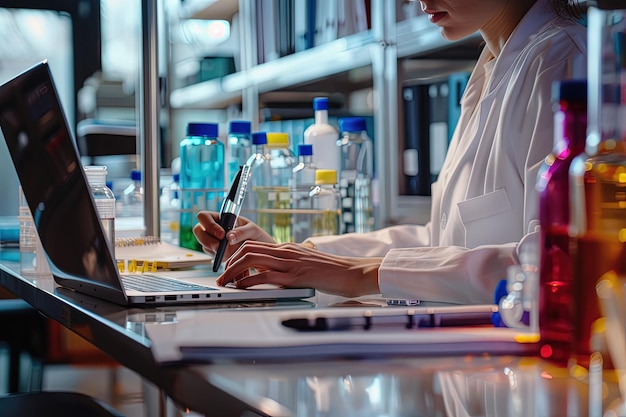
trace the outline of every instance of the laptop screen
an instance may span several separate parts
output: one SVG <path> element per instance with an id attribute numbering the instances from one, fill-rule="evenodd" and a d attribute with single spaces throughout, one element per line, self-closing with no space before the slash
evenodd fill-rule
<path id="1" fill-rule="evenodd" d="M 96 211 L 88 184 L 47 64 L 43 61 L 0 87 L 0 125 L 44 248 L 49 258 L 53 274 L 60 278 L 70 278 L 86 284 L 95 281 L 119 291 L 120 285 L 115 264 Z"/>

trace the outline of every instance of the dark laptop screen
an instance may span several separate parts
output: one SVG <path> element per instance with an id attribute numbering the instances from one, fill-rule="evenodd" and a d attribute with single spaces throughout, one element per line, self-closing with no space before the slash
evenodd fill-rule
<path id="1" fill-rule="evenodd" d="M 47 63 L 43 62 L 23 73 L 0 87 L 0 125 L 44 248 L 50 260 L 53 272 L 57 277 L 78 279 L 76 286 L 83 280 L 86 284 L 95 280 L 107 286 L 119 289 L 119 280 L 116 274 L 115 265 L 96 211 L 74 142 L 71 136 Z"/>

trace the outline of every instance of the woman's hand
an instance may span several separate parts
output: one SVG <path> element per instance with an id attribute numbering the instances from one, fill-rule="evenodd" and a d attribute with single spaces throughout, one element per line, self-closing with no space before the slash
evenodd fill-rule
<path id="1" fill-rule="evenodd" d="M 358 258 L 344 257 L 327 254 L 312 248 L 297 244 L 278 244 L 255 241 L 246 241 L 225 264 L 225 272 L 218 278 L 217 283 L 223 286 L 231 282 L 238 288 L 247 288 L 258 284 L 267 283 L 279 285 L 285 287 L 303 287 L 314 288 L 327 293 L 348 297 L 355 297 L 368 294 L 376 294 L 380 292 L 378 285 L 378 270 L 383 258 Z M 251 267 L 259 273 L 251 273 Z"/>
<path id="2" fill-rule="evenodd" d="M 197 214 L 198 224 L 194 226 L 193 232 L 196 238 L 202 246 L 204 252 L 213 255 L 216 253 L 219 243 L 224 237 L 225 231 L 219 223 L 219 213 L 208 211 L 202 211 Z M 224 255 L 224 259 L 228 259 L 246 240 L 255 240 L 273 243 L 273 239 L 260 227 L 245 217 L 239 216 L 235 228 L 228 232 L 228 244 Z"/>

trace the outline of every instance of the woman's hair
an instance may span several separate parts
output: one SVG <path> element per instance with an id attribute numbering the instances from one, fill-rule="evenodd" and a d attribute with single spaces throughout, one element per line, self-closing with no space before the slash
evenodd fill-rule
<path id="1" fill-rule="evenodd" d="M 558 16 L 575 20 L 581 18 L 584 12 L 583 8 L 578 0 L 550 0 L 550 3 L 553 10 Z"/>

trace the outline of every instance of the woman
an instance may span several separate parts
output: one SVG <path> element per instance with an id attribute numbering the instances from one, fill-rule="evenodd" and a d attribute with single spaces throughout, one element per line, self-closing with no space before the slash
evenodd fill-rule
<path id="1" fill-rule="evenodd" d="M 237 228 L 229 232 L 226 269 L 217 282 L 223 286 L 233 281 L 237 287 L 244 288 L 261 283 L 273 283 L 285 286 L 312 287 L 322 291 L 350 297 L 378 293 L 390 298 L 406 298 L 459 303 L 490 303 L 498 280 L 505 278 L 508 266 L 519 262 L 517 252 L 524 238 L 530 239 L 537 224 L 538 202 L 535 184 L 538 167 L 552 148 L 553 116 L 551 105 L 551 84 L 557 80 L 586 77 L 586 29 L 572 20 L 567 0 L 424 0 L 421 4 L 430 21 L 439 26 L 445 39 L 456 40 L 479 31 L 484 39 L 485 46 L 467 85 L 461 104 L 461 115 L 438 179 L 432 188 L 431 222 L 424 226 L 406 225 L 387 228 L 371 233 L 312 238 L 301 244 L 275 245 L 269 236 L 253 223 L 241 218 Z M 214 252 L 225 231 L 216 223 L 217 213 L 202 212 L 198 216 L 199 223 L 194 232 L 206 252 Z M 249 268 L 254 268 L 260 273 L 249 275 Z"/>

